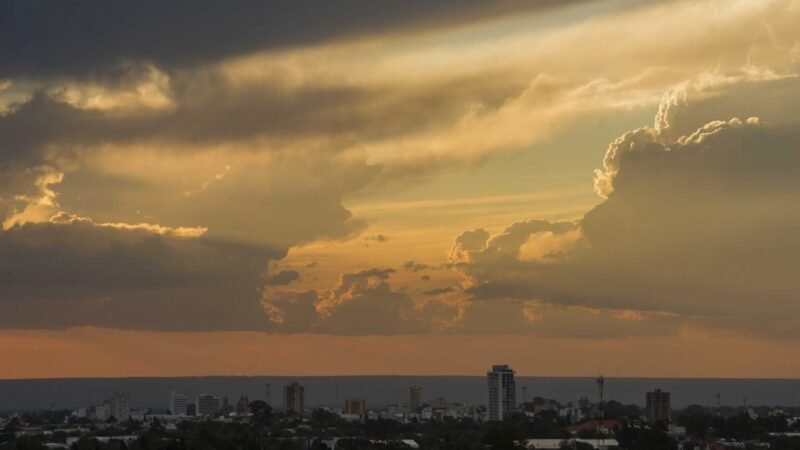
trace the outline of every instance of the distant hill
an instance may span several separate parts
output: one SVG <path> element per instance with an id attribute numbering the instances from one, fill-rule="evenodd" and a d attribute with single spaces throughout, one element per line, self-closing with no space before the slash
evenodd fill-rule
<path id="1" fill-rule="evenodd" d="M 282 403 L 282 387 L 292 381 L 298 381 L 306 387 L 306 406 L 328 405 L 341 408 L 346 398 L 355 397 L 365 398 L 369 407 L 380 407 L 387 404 L 408 402 L 409 386 L 421 385 L 425 402 L 438 397 L 474 405 L 487 403 L 485 379 L 479 376 L 341 376 L 329 377 L 211 376 L 206 377 L 137 378 L 93 378 L 18 380 L 0 380 L 0 411 L 44 409 L 55 403 L 56 408 L 77 408 L 98 404 L 116 390 L 130 392 L 132 408 L 147 407 L 166 408 L 170 391 L 174 390 L 188 396 L 192 402 L 198 393 L 208 393 L 221 396 L 227 395 L 233 404 L 243 393 L 251 399 L 266 399 L 266 384 L 271 384 L 271 404 L 278 408 Z M 606 378 L 606 399 L 643 405 L 645 392 L 658 388 L 672 392 L 673 407 L 682 407 L 692 403 L 715 405 L 715 393 L 720 392 L 723 404 L 738 406 L 746 396 L 749 405 L 773 405 L 796 406 L 800 403 L 800 380 L 736 379 L 663 379 L 641 378 Z M 555 399 L 563 403 L 574 400 L 580 395 L 587 395 L 593 402 L 597 397 L 594 378 L 546 377 L 517 377 L 518 400 L 522 400 L 522 387 L 527 386 L 528 399 L 538 396 Z"/>

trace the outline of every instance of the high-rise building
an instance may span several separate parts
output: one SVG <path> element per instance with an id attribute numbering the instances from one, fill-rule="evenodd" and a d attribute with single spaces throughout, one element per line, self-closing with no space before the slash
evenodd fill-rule
<path id="1" fill-rule="evenodd" d="M 665 392 L 658 389 L 654 391 L 646 393 L 646 415 L 649 421 L 671 421 L 671 396 L 669 392 Z"/>
<path id="2" fill-rule="evenodd" d="M 168 410 L 174 415 L 181 416 L 187 416 L 187 410 L 188 400 L 186 396 L 173 391 L 170 394 Z"/>
<path id="3" fill-rule="evenodd" d="M 354 398 L 352 399 L 348 399 L 345 401 L 344 414 L 353 415 L 363 417 L 367 414 L 366 406 L 366 402 L 364 399 Z"/>
<path id="4" fill-rule="evenodd" d="M 409 406 L 411 411 L 415 411 L 422 407 L 422 387 L 418 386 L 412 386 L 410 389 L 410 397 Z"/>
<path id="5" fill-rule="evenodd" d="M 196 416 L 213 416 L 219 413 L 222 407 L 222 402 L 220 398 L 209 394 L 202 393 L 197 396 L 196 405 Z"/>
<path id="6" fill-rule="evenodd" d="M 129 394 L 124 392 L 114 392 L 111 399 L 109 400 L 110 414 L 119 422 L 124 422 L 128 420 L 130 416 Z"/>
<path id="7" fill-rule="evenodd" d="M 304 387 L 297 382 L 284 386 L 284 411 L 288 414 L 302 415 L 304 410 Z"/>
<path id="8" fill-rule="evenodd" d="M 487 372 L 488 396 L 488 421 L 498 421 L 503 419 L 516 410 L 516 389 L 514 377 L 514 371 L 507 365 L 493 365 L 491 371 Z"/>

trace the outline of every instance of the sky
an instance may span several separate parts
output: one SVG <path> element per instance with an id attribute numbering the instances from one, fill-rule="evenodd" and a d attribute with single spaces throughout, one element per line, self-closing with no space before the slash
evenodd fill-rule
<path id="1" fill-rule="evenodd" d="M 491 364 L 508 363 L 522 375 L 791 378 L 800 376 L 800 276 L 800 5 L 800 0 L 690 0 L 682 1 L 593 0 L 553 1 L 358 0 L 289 2 L 182 0 L 28 2 L 0 0 L 0 338 L 0 379 L 94 376 L 435 374 L 481 375 Z"/>

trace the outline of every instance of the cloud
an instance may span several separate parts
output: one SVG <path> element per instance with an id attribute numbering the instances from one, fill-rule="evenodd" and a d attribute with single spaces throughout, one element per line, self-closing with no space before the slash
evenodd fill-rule
<path id="1" fill-rule="evenodd" d="M 456 289 L 451 286 L 446 286 L 448 287 L 441 288 L 437 288 L 429 290 L 423 291 L 423 295 L 430 296 L 436 296 L 456 292 Z"/>
<path id="2" fill-rule="evenodd" d="M 63 4 L 33 5 L 25 1 L 3 3 L 0 17 L 11 18 L 2 22 L 0 38 L 5 44 L 0 52 L 0 77 L 35 76 L 89 76 L 109 70 L 126 61 L 144 61 L 170 68 L 191 66 L 259 50 L 287 48 L 324 41 L 438 26 L 461 24 L 483 19 L 562 5 L 559 1 L 543 1 L 522 5 L 515 2 L 504 1 L 489 5 L 479 1 L 387 1 L 380 5 L 365 0 L 349 0 L 333 5 L 325 1 L 315 1 L 302 5 L 286 5 L 276 2 L 245 1 L 233 8 L 210 1 L 177 1 L 166 5 L 154 0 L 146 0 L 133 5 L 122 2 L 105 4 L 70 1 Z"/>
<path id="3" fill-rule="evenodd" d="M 418 263 L 412 260 L 404 263 L 402 267 L 408 271 L 416 273 L 417 272 L 431 269 L 431 267 L 427 264 L 422 263 Z"/>
<path id="4" fill-rule="evenodd" d="M 209 236 L 241 243 L 285 247 L 321 240 L 351 239 L 367 225 L 342 205 L 343 198 L 394 182 L 405 184 L 454 165 L 480 163 L 493 154 L 529 148 L 582 119 L 655 104 L 662 90 L 693 77 L 705 88 L 729 85 L 746 54 L 754 55 L 739 78 L 755 81 L 781 77 L 794 50 L 768 51 L 773 40 L 759 34 L 748 48 L 740 40 L 742 23 L 769 22 L 772 35 L 794 37 L 793 21 L 783 5 L 771 2 L 722 8 L 712 21 L 719 33 L 704 50 L 720 56 L 720 69 L 709 71 L 693 37 L 708 27 L 690 18 L 707 17 L 710 1 L 679 9 L 670 3 L 600 16 L 589 4 L 571 19 L 559 14 L 563 27 L 526 27 L 526 32 L 479 17 L 517 18 L 516 12 L 558 5 L 560 1 L 521 6 L 514 2 L 490 6 L 442 1 L 411 6 L 402 2 L 381 9 L 358 1 L 337 11 L 349 11 L 344 22 L 328 22 L 326 4 L 301 13 L 309 20 L 296 28 L 262 26 L 275 20 L 299 20 L 301 11 L 257 2 L 227 11 L 206 3 L 192 6 L 192 17 L 163 28 L 161 21 L 184 15 L 186 4 L 173 5 L 159 15 L 145 12 L 162 5 L 147 1 L 128 12 L 129 6 L 73 5 L 74 9 L 14 5 L 15 20 L 0 32 L 10 44 L 0 50 L 0 71 L 6 91 L 14 91 L 14 97 L 4 97 L 0 119 L 0 213 L 16 220 L 41 220 L 59 209 L 107 223 L 157 223 L 170 227 L 206 228 Z M 642 39 L 617 39 L 605 52 L 584 53 L 600 35 L 634 32 Z M 580 66 L 619 60 L 604 77 L 588 76 Z M 672 28 L 673 22 L 683 24 L 686 35 L 664 40 L 658 30 Z M 436 45 L 416 45 L 426 37 L 401 30 L 432 31 Z M 642 42 L 662 42 L 661 52 L 642 51 Z M 390 32 L 375 40 L 360 39 L 389 25 Z M 675 60 L 673 68 L 656 67 L 666 55 Z M 192 25 L 214 18 L 199 36 Z M 775 63 L 775 72 L 754 69 L 758 63 Z M 43 29 L 55 21 L 60 25 L 57 37 Z M 83 33 L 86 20 L 94 24 L 91 39 Z M 640 28 L 645 19 L 658 19 L 659 26 Z M 323 24 L 309 33 L 300 31 L 316 20 Z M 443 21 L 449 25 L 471 23 L 476 27 L 435 27 Z M 562 42 L 569 52 L 544 42 Z M 117 26 L 120 15 L 131 28 Z M 584 18 L 598 24 L 587 29 Z M 435 20 L 425 11 L 442 14 Z M 36 32 L 35 42 L 24 37 Z"/>
<path id="5" fill-rule="evenodd" d="M 626 133 L 609 146 L 602 169 L 596 172 L 595 187 L 606 199 L 575 224 L 534 221 L 515 224 L 494 237 L 481 230 L 466 232 L 455 239 L 450 258 L 466 278 L 467 291 L 474 301 L 536 302 L 535 311 L 550 308 L 583 308 L 603 315 L 615 310 L 656 323 L 670 324 L 675 333 L 683 326 L 730 327 L 768 335 L 795 335 L 800 312 L 795 298 L 800 286 L 793 272 L 800 262 L 800 241 L 796 232 L 800 225 L 796 205 L 800 198 L 800 133 L 796 130 L 799 117 L 792 102 L 782 108 L 753 106 L 755 111 L 770 111 L 771 124 L 758 118 L 729 118 L 727 109 L 734 104 L 738 113 L 746 109 L 737 97 L 740 85 L 732 82 L 725 99 L 699 91 L 687 91 L 681 103 L 662 106 L 659 119 L 663 119 L 663 111 L 676 108 L 654 127 L 646 127 Z M 767 101 L 797 81 L 764 80 L 758 84 Z M 531 242 L 551 249 L 547 258 L 525 259 L 522 248 Z M 719 119 L 704 123 L 685 135 L 676 132 L 690 123 L 707 119 L 712 111 Z M 748 81 L 743 88 L 748 97 L 757 89 Z M 666 96 L 664 102 L 673 102 L 674 96 Z"/>
<path id="6" fill-rule="evenodd" d="M 174 232 L 139 226 L 130 227 L 96 224 L 88 220 L 62 219 L 53 222 L 31 223 L 15 226 L 0 233 L 0 320 L 1 328 L 58 328 L 89 326 L 135 329 L 186 331 L 211 330 L 267 330 L 269 325 L 260 302 L 261 277 L 269 260 L 283 258 L 285 251 L 238 245 L 201 237 L 186 237 Z"/>
<path id="7" fill-rule="evenodd" d="M 342 197 L 369 184 L 380 170 L 361 159 L 316 152 L 305 149 L 252 152 L 232 144 L 197 142 L 191 150 L 179 150 L 188 143 L 168 143 L 158 138 L 159 134 L 176 131 L 167 118 L 158 116 L 132 117 L 79 109 L 44 93 L 40 93 L 0 118 L 0 138 L 4 142 L 0 160 L 0 212 L 6 222 L 12 216 L 23 215 L 12 220 L 44 220 L 61 209 L 108 223 L 156 222 L 174 228 L 185 226 L 206 228 L 211 236 L 225 240 L 282 247 L 319 239 L 347 239 L 359 233 L 366 225 L 342 206 Z"/>
<path id="8" fill-rule="evenodd" d="M 278 273 L 274 275 L 266 277 L 265 284 L 269 286 L 278 286 L 287 285 L 294 281 L 298 280 L 300 277 L 300 273 L 294 270 L 283 270 Z"/>
<path id="9" fill-rule="evenodd" d="M 273 326 L 280 332 L 306 332 L 345 335 L 374 335 L 431 333 L 439 330 L 459 312 L 457 306 L 441 302 L 417 301 L 401 289 L 391 287 L 390 278 L 396 271 L 390 268 L 374 268 L 342 274 L 335 285 L 325 290 L 294 291 L 265 289 L 263 301 Z"/>
<path id="10" fill-rule="evenodd" d="M 383 243 L 387 242 L 390 238 L 388 236 L 381 234 L 375 234 L 377 235 L 368 236 L 364 237 L 364 240 L 368 242 Z"/>
<path id="11" fill-rule="evenodd" d="M 34 324 L 42 310 L 41 326 L 101 325 L 191 329 L 277 329 L 285 332 L 398 333 L 438 330 L 504 330 L 503 321 L 513 316 L 515 330 L 556 333 L 541 317 L 552 316 L 579 329 L 594 316 L 610 324 L 636 316 L 674 326 L 674 317 L 720 323 L 779 316 L 795 287 L 785 269 L 794 263 L 794 228 L 796 104 L 797 9 L 780 1 L 665 3 L 624 10 L 598 5 L 540 18 L 517 14 L 563 3 L 395 2 L 379 6 L 358 0 L 334 7 L 314 1 L 310 9 L 255 2 L 227 9 L 205 2 L 163 4 L 148 0 L 135 5 L 5 3 L 13 20 L 0 23 L 0 216 L 3 226 L 0 255 L 21 263 L 0 291 L 19 324 Z M 391 282 L 404 276 L 389 269 L 346 270 L 334 285 L 310 290 L 293 270 L 264 276 L 267 263 L 290 248 L 314 242 L 352 240 L 368 226 L 344 206 L 346 198 L 371 195 L 386 182 L 410 183 L 448 167 L 480 163 L 496 153 L 524 150 L 588 119 L 653 106 L 668 87 L 654 125 L 627 133 L 610 146 L 594 187 L 606 200 L 578 222 L 523 221 L 496 235 L 480 228 L 458 236 L 448 256 L 461 278 L 459 288 L 418 299 L 421 291 Z M 67 290 L 58 274 L 86 266 Z M 52 275 L 28 290 L 22 287 L 31 274 Z M 780 326 L 789 330 L 795 307 L 788 305 Z M 412 273 L 434 268 L 411 261 L 403 267 Z M 750 310 L 756 296 L 773 309 Z M 180 317 L 197 302 L 197 319 Z M 598 36 L 614 44 L 597 51 Z M 386 252 L 403 239 L 393 233 Z M 624 327 L 632 333 L 647 333 L 644 327 Z M 585 67 L 604 67 L 602 77 Z M 503 299 L 491 314 L 491 300 Z M 385 243 L 385 235 L 365 238 Z"/>

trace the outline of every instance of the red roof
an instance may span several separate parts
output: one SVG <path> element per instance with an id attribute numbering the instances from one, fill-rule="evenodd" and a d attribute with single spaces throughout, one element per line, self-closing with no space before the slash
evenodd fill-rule
<path id="1" fill-rule="evenodd" d="M 587 430 L 595 430 L 599 428 L 603 428 L 609 430 L 613 430 L 616 428 L 622 428 L 622 424 L 617 420 L 614 419 L 604 420 L 595 419 L 569 427 L 568 426 L 567 431 L 573 432 L 577 432 Z"/>

